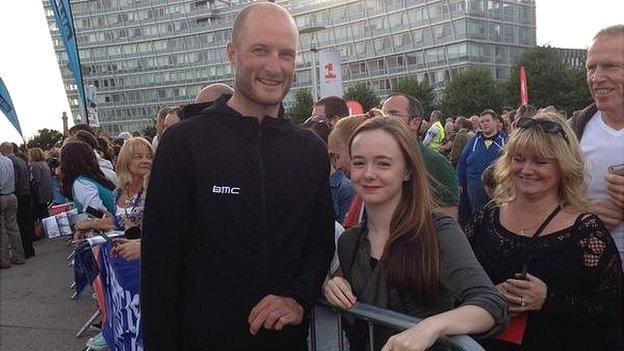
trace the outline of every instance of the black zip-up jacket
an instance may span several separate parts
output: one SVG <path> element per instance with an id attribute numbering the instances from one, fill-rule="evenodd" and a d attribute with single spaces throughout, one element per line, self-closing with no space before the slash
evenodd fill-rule
<path id="1" fill-rule="evenodd" d="M 256 117 L 245 117 L 225 104 L 229 96 L 224 96 L 197 116 L 180 122 L 166 131 L 156 154 L 147 193 L 142 241 L 141 306 L 145 351 L 166 350 L 241 350 L 277 349 L 275 342 L 284 343 L 283 350 L 295 350 L 287 341 L 305 342 L 307 321 L 296 327 L 288 326 L 280 332 L 262 330 L 257 337 L 250 334 L 247 319 L 252 308 L 265 296 L 270 294 L 295 298 L 308 311 L 320 294 L 320 289 L 334 252 L 334 214 L 329 187 L 329 159 L 323 142 L 311 133 L 296 126 L 286 119 L 281 108 L 279 118 L 265 116 L 260 124 Z"/>

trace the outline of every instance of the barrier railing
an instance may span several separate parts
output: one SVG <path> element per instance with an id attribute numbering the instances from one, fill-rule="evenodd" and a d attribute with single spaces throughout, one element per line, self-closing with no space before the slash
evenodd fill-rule
<path id="1" fill-rule="evenodd" d="M 365 303 L 357 302 L 350 310 L 345 310 L 333 308 L 326 300 L 320 300 L 318 305 L 331 307 L 337 318 L 338 350 L 342 351 L 345 350 L 342 329 L 342 316 L 347 315 L 367 322 L 368 328 L 369 350 L 374 351 L 378 347 L 384 345 L 375 345 L 374 340 L 374 331 L 375 325 L 380 325 L 401 330 L 406 330 L 420 322 L 420 318 L 410 316 L 393 311 L 379 308 Z M 454 350 L 469 351 L 485 351 L 483 347 L 472 338 L 466 335 L 458 335 L 454 336 L 442 337 L 437 341 Z M 315 320 L 315 312 L 312 308 L 312 313 L 310 327 L 310 345 L 312 351 L 317 351 L 317 340 Z"/>

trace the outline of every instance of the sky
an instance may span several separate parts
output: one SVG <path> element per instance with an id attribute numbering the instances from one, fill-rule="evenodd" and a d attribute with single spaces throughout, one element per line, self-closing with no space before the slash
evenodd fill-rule
<path id="1" fill-rule="evenodd" d="M 10 94 L 22 128 L 25 138 L 29 140 L 39 129 L 46 128 L 62 131 L 61 115 L 64 110 L 71 115 L 43 9 L 42 0 L 0 0 L 0 31 L 1 35 L 0 74 Z M 624 1 L 616 0 L 599 0 L 583 1 L 561 0 L 536 0 L 537 33 L 537 44 L 568 48 L 588 48 L 596 32 L 606 26 L 624 23 Z M 6 141 L 21 142 L 21 138 L 2 113 L 0 113 L 0 142 Z M 70 116 L 70 127 L 73 122 Z"/>

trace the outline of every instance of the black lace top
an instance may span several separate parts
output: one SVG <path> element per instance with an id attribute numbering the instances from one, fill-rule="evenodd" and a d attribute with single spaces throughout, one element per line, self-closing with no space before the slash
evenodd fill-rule
<path id="1" fill-rule="evenodd" d="M 581 214 L 571 227 L 534 239 L 511 232 L 501 225 L 499 208 L 491 203 L 474 216 L 464 228 L 476 256 L 495 285 L 501 283 L 519 273 L 526 258 L 529 273 L 544 281 L 548 288 L 547 297 L 541 310 L 530 312 L 522 346 L 494 340 L 485 347 L 490 350 L 622 350 L 623 288 L 623 277 L 621 261 L 613 239 L 599 218 L 592 214 Z"/>

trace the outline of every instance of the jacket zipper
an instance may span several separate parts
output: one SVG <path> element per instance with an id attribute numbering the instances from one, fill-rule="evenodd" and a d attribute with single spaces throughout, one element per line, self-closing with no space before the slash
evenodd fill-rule
<path id="1" fill-rule="evenodd" d="M 260 180 L 261 224 L 261 232 L 263 239 L 263 268 L 264 272 L 263 276 L 265 285 L 264 288 L 268 287 L 269 275 L 268 250 L 268 243 L 266 223 L 266 203 L 265 174 L 263 158 L 263 133 L 261 123 L 258 123 L 258 146 L 257 148 Z"/>

